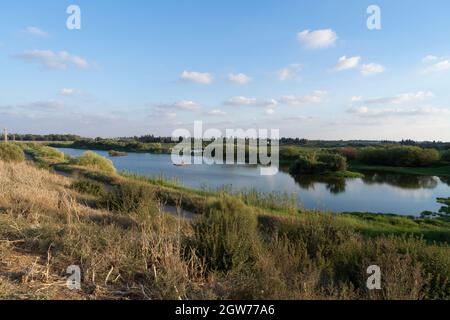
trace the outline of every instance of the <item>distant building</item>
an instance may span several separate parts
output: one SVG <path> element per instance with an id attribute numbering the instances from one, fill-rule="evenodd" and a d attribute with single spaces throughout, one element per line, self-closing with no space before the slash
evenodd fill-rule
<path id="1" fill-rule="evenodd" d="M 4 130 L 4 142 L 8 142 L 8 133 L 6 127 Z"/>

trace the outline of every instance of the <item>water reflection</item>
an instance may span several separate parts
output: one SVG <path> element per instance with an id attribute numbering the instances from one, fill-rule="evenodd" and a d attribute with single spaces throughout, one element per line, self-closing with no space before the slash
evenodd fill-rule
<path id="1" fill-rule="evenodd" d="M 378 184 L 386 184 L 404 189 L 434 189 L 438 186 L 439 182 L 439 178 L 430 176 L 420 176 L 400 174 L 364 171 L 363 173 L 364 175 L 363 182 L 369 185 Z"/>
<path id="2" fill-rule="evenodd" d="M 440 177 L 441 182 L 445 183 L 446 184 L 448 185 L 446 186 L 450 186 L 450 177 Z"/>
<path id="3" fill-rule="evenodd" d="M 340 178 L 330 178 L 321 176 L 305 175 L 295 176 L 293 177 L 296 183 L 303 189 L 310 190 L 310 189 L 314 190 L 317 183 L 325 184 L 326 189 L 331 193 L 336 195 L 337 194 L 344 193 L 346 190 L 346 179 Z"/>

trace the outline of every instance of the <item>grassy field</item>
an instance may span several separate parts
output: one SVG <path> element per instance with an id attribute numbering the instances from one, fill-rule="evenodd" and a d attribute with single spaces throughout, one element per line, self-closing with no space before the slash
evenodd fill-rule
<path id="1" fill-rule="evenodd" d="M 86 163 L 64 158 L 57 162 L 56 153 L 48 158 L 49 150 L 37 148 L 34 156 L 39 162 L 0 162 L 0 298 L 75 299 L 450 299 L 450 221 L 444 218 L 420 219 L 396 216 L 355 213 L 334 214 L 304 210 L 295 206 L 292 198 L 279 194 L 264 195 L 252 190 L 233 194 L 224 189 L 216 192 L 188 189 L 171 180 L 145 178 L 112 172 L 102 166 L 93 166 L 92 160 Z M 65 269 L 71 265 L 79 265 L 83 273 L 83 289 L 76 293 L 65 288 Z M 370 292 L 365 286 L 367 266 L 378 264 L 383 270 L 383 290 Z M 165 210 L 170 205 L 199 214 L 189 221 Z M 54 173 L 64 170 L 66 176 Z"/>

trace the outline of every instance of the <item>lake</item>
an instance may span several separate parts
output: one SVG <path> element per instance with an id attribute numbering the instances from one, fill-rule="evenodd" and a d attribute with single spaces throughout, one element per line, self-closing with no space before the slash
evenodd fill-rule
<path id="1" fill-rule="evenodd" d="M 262 192 L 277 192 L 294 194 L 302 206 L 309 209 L 325 210 L 335 212 L 359 212 L 392 213 L 419 216 L 421 212 L 428 210 L 436 213 L 441 206 L 436 201 L 437 197 L 450 197 L 450 178 L 445 179 L 431 176 L 421 176 L 375 172 L 362 172 L 367 176 L 363 179 L 342 179 L 331 181 L 322 181 L 318 178 L 306 177 L 295 178 L 285 172 L 280 172 L 274 176 L 261 176 L 259 168 L 255 166 L 237 165 L 194 165 L 181 167 L 173 166 L 170 155 L 130 153 L 125 157 L 110 157 L 106 151 L 91 150 L 102 156 L 111 159 L 118 170 L 146 176 L 157 177 L 162 175 L 169 180 L 174 180 L 188 187 L 215 190 L 225 186 L 235 191 L 256 189 Z M 73 156 L 79 156 L 87 150 L 59 148 L 65 154 Z"/>

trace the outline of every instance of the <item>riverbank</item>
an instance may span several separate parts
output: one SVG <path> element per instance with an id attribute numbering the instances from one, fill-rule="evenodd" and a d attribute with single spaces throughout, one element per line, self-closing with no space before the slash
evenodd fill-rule
<path id="1" fill-rule="evenodd" d="M 317 299 L 450 299 L 450 226 L 446 219 L 423 219 L 371 214 L 332 214 L 295 208 L 275 198 L 257 194 L 229 194 L 224 191 L 215 193 L 188 189 L 168 181 L 94 170 L 94 162 L 89 168 L 64 162 L 56 163 L 47 158 L 49 167 L 39 170 L 34 163 L 0 163 L 0 244 L 2 252 L 0 267 L 0 297 L 42 299 Z M 366 268 L 372 264 L 380 265 L 386 280 L 382 290 L 374 292 L 366 289 Z M 83 272 L 82 291 L 72 292 L 64 287 L 66 267 L 78 264 Z M 183 219 L 163 209 L 169 203 L 201 213 L 196 219 Z M 50 171 L 64 169 L 68 176 L 61 176 Z"/>
<path id="2" fill-rule="evenodd" d="M 429 176 L 450 177 L 450 165 L 446 165 L 429 167 L 404 167 L 382 166 L 368 165 L 355 162 L 349 162 L 349 169 L 353 171 L 375 171 L 395 173 L 406 174 L 418 175 Z"/>

